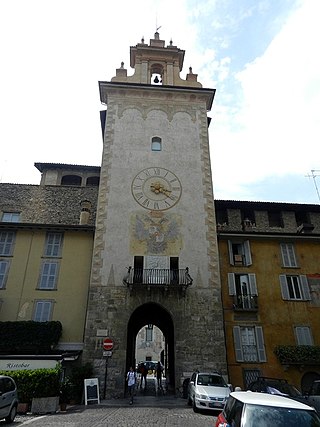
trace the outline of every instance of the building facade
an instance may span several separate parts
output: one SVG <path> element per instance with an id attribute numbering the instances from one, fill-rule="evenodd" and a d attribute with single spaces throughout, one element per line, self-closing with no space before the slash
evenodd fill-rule
<path id="1" fill-rule="evenodd" d="M 246 389 L 249 384 L 259 376 L 282 378 L 287 379 L 299 389 L 307 392 L 313 379 L 319 379 L 320 322 L 320 263 L 320 206 L 284 203 L 216 201 L 217 228 L 219 247 L 221 276 L 229 376 L 232 384 Z"/>
<path id="2" fill-rule="evenodd" d="M 70 360 L 75 360 L 82 351 L 89 282 L 91 267 L 98 182 L 100 171 L 100 167 L 81 167 L 73 165 L 39 164 L 35 166 L 42 172 L 41 185 L 0 184 L 0 285 L 0 321 L 25 321 L 30 320 L 41 321 L 60 320 L 63 326 L 63 332 L 59 346 L 52 352 L 58 356 L 67 352 Z M 13 355 L 3 355 L 5 360 Z M 79 180 L 83 179 L 83 187 Z M 70 357 L 74 354 L 75 358 Z"/>

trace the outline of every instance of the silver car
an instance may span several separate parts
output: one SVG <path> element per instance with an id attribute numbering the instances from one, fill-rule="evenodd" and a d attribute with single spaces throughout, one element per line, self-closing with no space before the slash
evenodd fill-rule
<path id="1" fill-rule="evenodd" d="M 191 378 L 188 387 L 188 404 L 193 406 L 193 410 L 197 412 L 202 409 L 213 410 L 221 410 L 223 409 L 231 391 L 221 374 L 217 372 L 194 372 Z"/>
<path id="2" fill-rule="evenodd" d="M 12 423 L 14 420 L 17 413 L 18 400 L 17 393 L 17 388 L 15 383 L 13 379 L 8 376 L 4 376 L 0 375 L 0 419 L 4 419 L 8 423 Z"/>

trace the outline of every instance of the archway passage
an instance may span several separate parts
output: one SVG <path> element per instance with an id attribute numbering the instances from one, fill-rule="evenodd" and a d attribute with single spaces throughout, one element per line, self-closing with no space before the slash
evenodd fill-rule
<path id="1" fill-rule="evenodd" d="M 137 361 L 135 359 L 136 337 L 140 329 L 147 324 L 152 324 L 161 329 L 165 339 L 165 345 L 167 353 L 167 372 L 166 372 L 169 390 L 175 390 L 175 362 L 174 353 L 175 355 L 174 346 L 174 326 L 171 314 L 160 305 L 155 303 L 148 303 L 140 306 L 133 312 L 128 322 L 127 339 L 126 372 L 130 366 L 136 366 Z"/>

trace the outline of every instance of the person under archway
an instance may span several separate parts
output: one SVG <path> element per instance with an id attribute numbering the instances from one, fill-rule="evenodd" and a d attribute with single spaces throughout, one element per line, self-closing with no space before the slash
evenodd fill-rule
<path id="1" fill-rule="evenodd" d="M 144 383 L 144 387 L 146 390 L 147 384 L 147 378 L 148 370 L 145 363 L 142 363 L 140 366 L 141 379 L 140 380 L 140 390 L 142 387 L 143 381 Z"/>
<path id="2" fill-rule="evenodd" d="M 130 405 L 133 404 L 134 388 L 135 390 L 136 380 L 136 372 L 134 371 L 132 366 L 131 366 L 128 371 L 126 379 L 127 379 L 128 390 L 130 398 Z"/>
<path id="3" fill-rule="evenodd" d="M 158 389 L 162 389 L 162 381 L 163 367 L 160 361 L 159 360 L 156 367 L 156 371 L 157 383 Z"/>

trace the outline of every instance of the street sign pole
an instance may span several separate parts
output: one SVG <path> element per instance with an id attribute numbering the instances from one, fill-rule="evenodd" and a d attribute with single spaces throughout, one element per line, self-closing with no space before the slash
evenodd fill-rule
<path id="1" fill-rule="evenodd" d="M 104 387 L 103 394 L 103 398 L 105 401 L 106 397 L 106 390 L 107 380 L 108 364 L 108 360 L 112 355 L 113 344 L 113 340 L 109 338 L 105 338 L 103 341 L 103 356 L 106 356 L 105 369 Z"/>
<path id="2" fill-rule="evenodd" d="M 107 377 L 108 365 L 108 361 L 109 357 L 106 357 L 105 370 L 104 388 L 103 393 L 103 398 L 105 401 L 106 397 L 106 391 Z"/>

